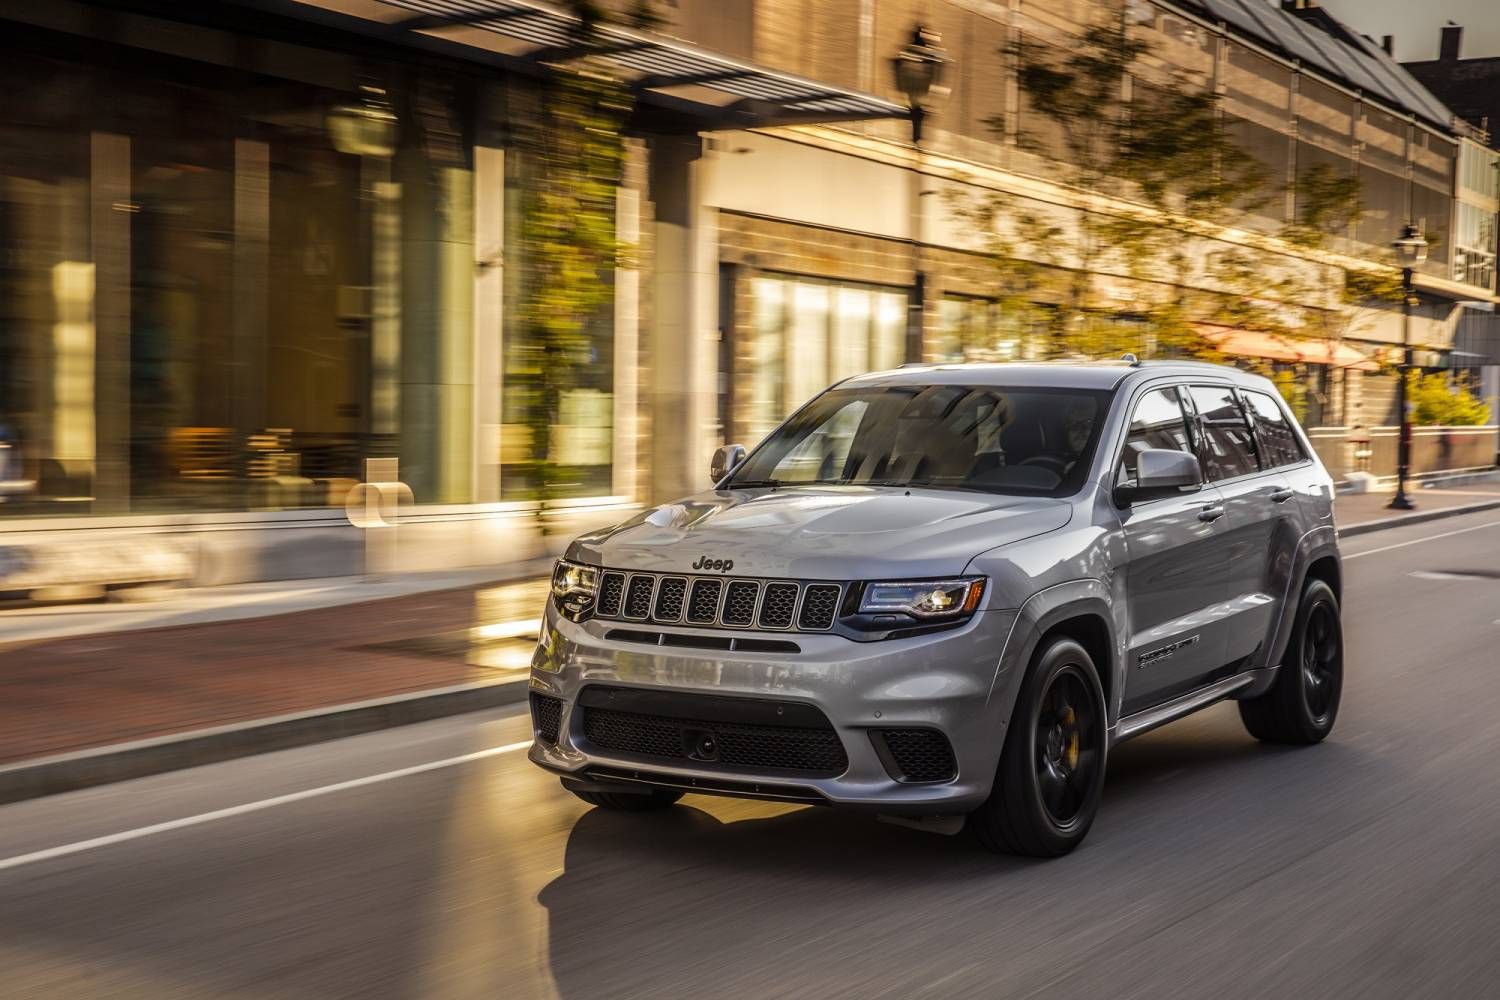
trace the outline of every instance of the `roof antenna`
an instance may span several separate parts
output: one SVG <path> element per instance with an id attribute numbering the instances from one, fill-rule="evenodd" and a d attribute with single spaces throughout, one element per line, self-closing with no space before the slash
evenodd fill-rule
<path id="1" fill-rule="evenodd" d="M 1139 366 L 1140 362 L 1137 356 L 1132 353 L 1126 353 L 1121 356 L 1121 360 L 1132 366 Z"/>

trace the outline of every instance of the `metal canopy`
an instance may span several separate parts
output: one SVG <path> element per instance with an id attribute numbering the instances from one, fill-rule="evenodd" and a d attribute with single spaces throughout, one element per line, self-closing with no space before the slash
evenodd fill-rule
<path id="1" fill-rule="evenodd" d="M 908 116 L 907 108 L 879 98 L 735 60 L 721 54 L 647 32 L 608 25 L 595 27 L 594 40 L 586 50 L 577 45 L 579 19 L 535 0 L 378 0 L 378 5 L 410 11 L 410 16 L 393 21 L 382 17 L 387 27 L 487 50 L 534 64 L 556 64 L 591 53 L 617 70 L 644 104 L 694 120 L 698 128 L 735 128 Z"/>

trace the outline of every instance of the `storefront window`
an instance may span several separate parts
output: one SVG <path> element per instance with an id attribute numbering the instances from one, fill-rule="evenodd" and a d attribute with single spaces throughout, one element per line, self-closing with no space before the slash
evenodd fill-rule
<path id="1" fill-rule="evenodd" d="M 753 299 L 751 340 L 738 355 L 743 377 L 736 380 L 739 418 L 747 441 L 758 441 L 791 412 L 836 381 L 864 372 L 898 367 L 904 351 L 906 293 L 873 286 L 827 282 L 822 280 L 762 275 L 750 282 Z"/>
<path id="2" fill-rule="evenodd" d="M 0 516 L 289 509 L 340 505 L 370 456 L 397 456 L 419 502 L 463 502 L 473 498 L 473 173 L 459 123 L 467 83 L 434 67 L 411 72 L 385 61 L 378 69 L 391 80 L 363 79 L 346 58 L 286 66 L 290 79 L 229 71 L 102 40 L 82 48 L 67 36 L 36 33 L 0 69 L 7 99 L 0 108 Z M 568 414 L 597 414 L 598 399 L 569 399 Z M 570 439 L 568 455 L 596 454 L 594 443 Z"/>
<path id="3" fill-rule="evenodd" d="M 940 301 L 938 331 L 932 353 L 936 360 L 952 362 L 999 362 L 1040 359 L 1045 356 L 1045 316 L 1034 307 L 1007 308 L 992 300 L 972 296 L 946 295 Z"/>

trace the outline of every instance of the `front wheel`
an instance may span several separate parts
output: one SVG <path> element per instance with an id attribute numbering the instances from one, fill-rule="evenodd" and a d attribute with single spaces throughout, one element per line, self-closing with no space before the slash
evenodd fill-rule
<path id="1" fill-rule="evenodd" d="M 1322 741 L 1332 730 L 1340 703 L 1343 673 L 1343 651 L 1338 599 L 1326 581 L 1311 579 L 1304 585 L 1289 646 L 1271 689 L 1259 697 L 1239 701 L 1239 711 L 1247 731 L 1261 742 L 1306 745 Z"/>
<path id="2" fill-rule="evenodd" d="M 1035 857 L 1055 857 L 1070 852 L 1083 840 L 1095 816 L 1103 787 L 1106 753 L 1106 714 L 1097 669 L 1085 648 L 1071 639 L 1056 639 L 1043 648 L 1034 659 L 1012 715 L 994 785 L 986 802 L 968 818 L 978 840 L 991 850 Z"/>

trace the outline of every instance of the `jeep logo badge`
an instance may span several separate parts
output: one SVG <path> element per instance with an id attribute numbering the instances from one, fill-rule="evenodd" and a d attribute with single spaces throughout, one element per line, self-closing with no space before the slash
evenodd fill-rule
<path id="1" fill-rule="evenodd" d="M 701 556 L 698 561 L 692 564 L 692 569 L 697 570 L 725 572 L 726 573 L 732 570 L 734 563 L 732 559 L 712 559 L 706 556 Z"/>

